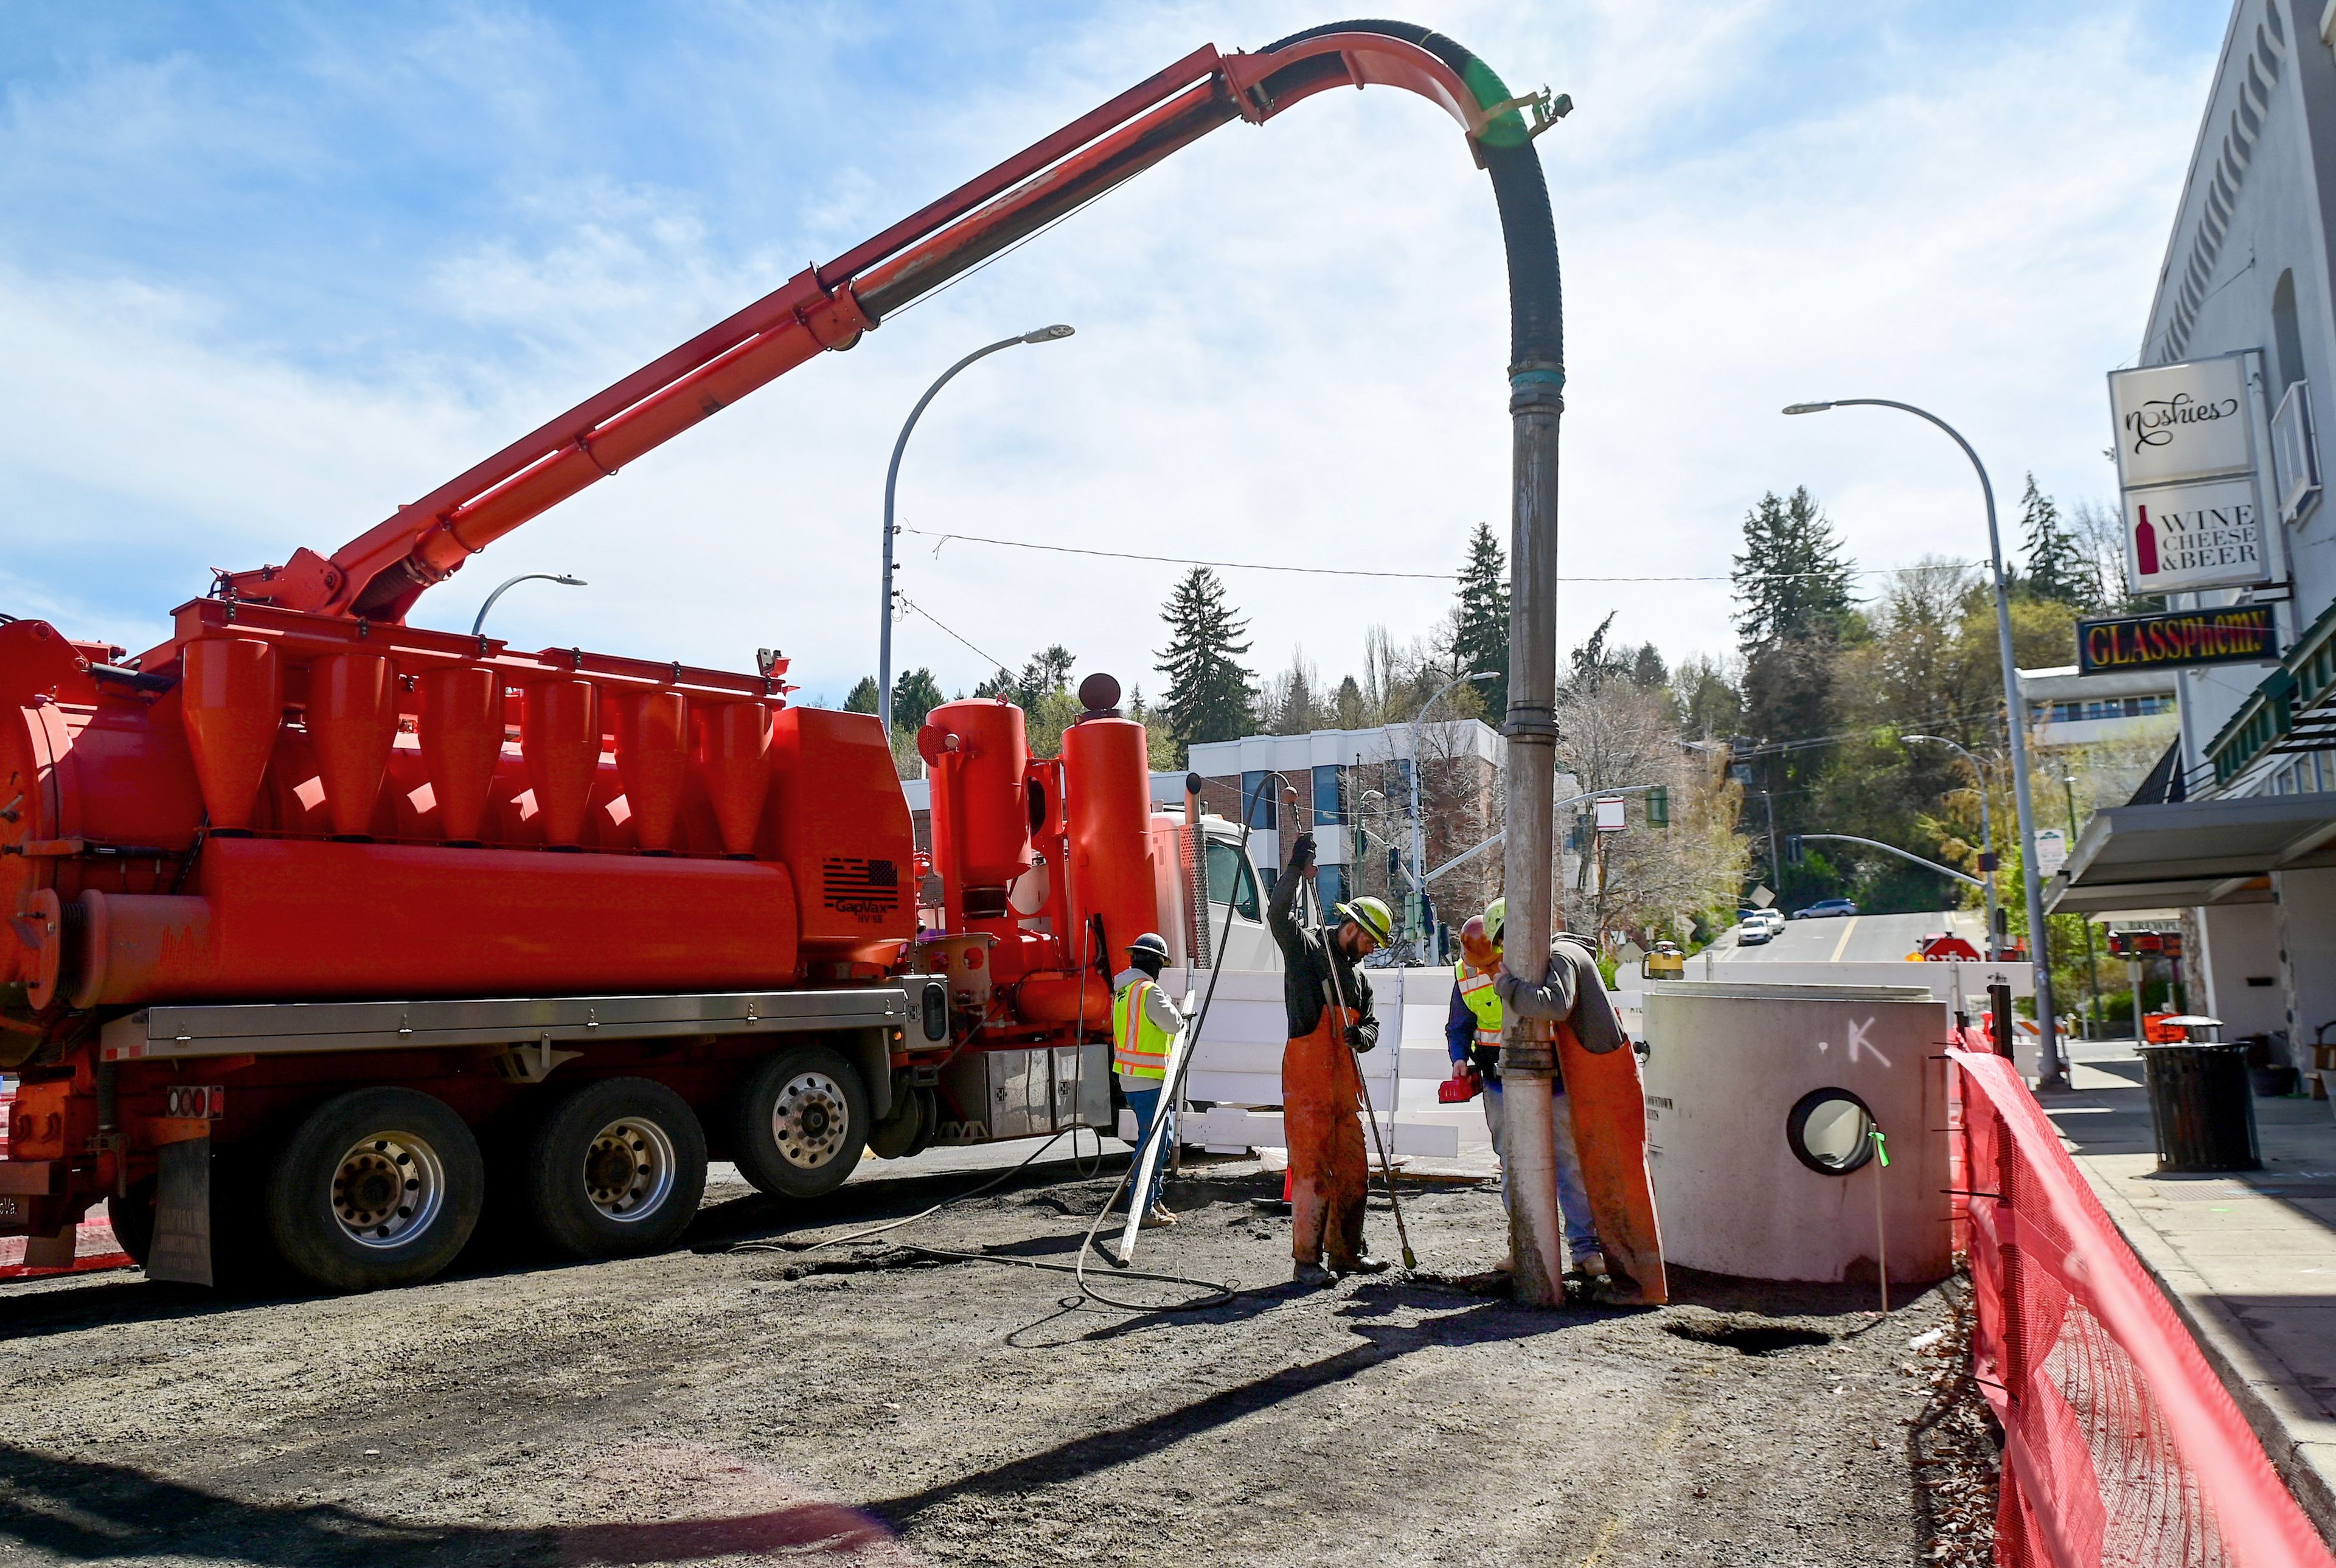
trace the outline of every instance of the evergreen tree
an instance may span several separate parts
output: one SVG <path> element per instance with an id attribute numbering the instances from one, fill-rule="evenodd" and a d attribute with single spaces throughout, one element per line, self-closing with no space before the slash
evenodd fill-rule
<path id="1" fill-rule="evenodd" d="M 878 683 L 873 676 L 864 676 L 853 687 L 844 704 L 844 711 L 872 715 L 878 713 L 880 706 Z"/>
<path id="2" fill-rule="evenodd" d="M 1468 560 L 1458 575 L 1456 622 L 1452 644 L 1455 673 L 1492 672 L 1498 677 L 1476 687 L 1496 722 L 1506 715 L 1508 699 L 1510 597 L 1504 552 L 1493 531 L 1480 521 L 1470 538 Z"/>
<path id="3" fill-rule="evenodd" d="M 1169 679 L 1168 692 L 1161 707 L 1172 734 L 1183 745 L 1235 739 L 1251 731 L 1256 701 L 1252 674 L 1237 661 L 1250 650 L 1246 622 L 1236 619 L 1226 602 L 1223 586 L 1209 569 L 1196 566 L 1178 583 L 1162 614 L 1171 631 L 1169 647 L 1156 655 L 1163 662 L 1155 667 Z"/>
<path id="4" fill-rule="evenodd" d="M 2026 547 L 2026 573 L 2021 586 L 2031 595 L 2083 609 L 2093 608 L 2099 592 L 2098 573 L 2049 497 L 2041 493 L 2032 472 L 2028 474 L 2022 502 L 2022 527 Z"/>
<path id="5" fill-rule="evenodd" d="M 1744 552 L 1735 557 L 1732 574 L 1738 608 L 1735 615 L 1741 649 L 1747 654 L 1787 639 L 1838 637 L 1852 616 L 1851 567 L 1834 530 L 1805 487 L 1797 487 L 1788 500 L 1768 492 L 1746 516 Z"/>
<path id="6" fill-rule="evenodd" d="M 1617 677 L 1629 678 L 1632 674 L 1633 655 L 1630 651 L 1608 648 L 1606 638 L 1617 613 L 1611 610 L 1587 639 L 1569 652 L 1572 673 L 1563 683 L 1566 689 L 1587 695 L 1597 690 L 1609 680 Z"/>
<path id="7" fill-rule="evenodd" d="M 920 668 L 901 673 L 895 680 L 892 702 L 892 721 L 895 726 L 914 730 L 921 726 L 929 714 L 945 699 L 930 667 Z M 871 696 L 874 684 L 871 680 Z"/>
<path id="8" fill-rule="evenodd" d="M 1650 690 L 1657 690 L 1668 686 L 1670 674 L 1656 646 L 1650 640 L 1640 648 L 1630 657 L 1630 677 L 1634 684 Z"/>
<path id="9" fill-rule="evenodd" d="M 1332 722 L 1334 727 L 1346 730 L 1354 730 L 1372 727 L 1369 712 L 1361 688 L 1355 677 L 1348 675 L 1342 678 L 1333 699 Z"/>

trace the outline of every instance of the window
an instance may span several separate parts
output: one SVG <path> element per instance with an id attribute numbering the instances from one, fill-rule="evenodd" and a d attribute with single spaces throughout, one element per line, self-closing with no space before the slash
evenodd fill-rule
<path id="1" fill-rule="evenodd" d="M 1251 869 L 1236 845 L 1212 841 L 1207 847 L 1206 856 L 1209 898 L 1212 903 L 1231 903 L 1241 916 L 1253 921 L 1261 918 L 1257 883 Z"/>
<path id="2" fill-rule="evenodd" d="M 1248 825 L 1253 829 L 1273 830 L 1277 828 L 1279 802 L 1271 774 L 1261 770 L 1252 770 L 1241 774 L 1241 797 L 1244 810 L 1248 814 Z"/>
<path id="3" fill-rule="evenodd" d="M 1334 765 L 1319 765 L 1312 768 L 1313 807 L 1317 824 L 1341 824 L 1347 821 L 1344 795 L 1345 770 Z"/>
<path id="4" fill-rule="evenodd" d="M 1318 869 L 1315 891 L 1321 908 L 1327 911 L 1333 910 L 1348 897 L 1345 881 L 1346 868 L 1337 864 L 1320 864 Z"/>
<path id="5" fill-rule="evenodd" d="M 2292 269 L 2282 273 L 2273 289 L 2272 314 L 2274 362 L 2271 368 L 2277 378 L 2276 390 L 2271 400 L 2275 406 L 2290 386 L 2306 379 L 2297 310 L 2295 284 Z"/>

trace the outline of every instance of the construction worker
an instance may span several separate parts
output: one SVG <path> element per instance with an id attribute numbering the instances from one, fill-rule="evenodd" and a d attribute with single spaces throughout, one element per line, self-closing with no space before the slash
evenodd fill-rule
<path id="1" fill-rule="evenodd" d="M 1585 1050 L 1596 1056 L 1628 1047 L 1629 1040 L 1608 997 L 1594 946 L 1585 938 L 1560 930 L 1553 932 L 1547 968 L 1540 983 L 1523 982 L 1503 968 L 1494 983 L 1501 1004 L 1522 1018 L 1556 1020 L 1569 1026 Z M 1554 1119 L 1561 1216 L 1576 1264 L 1574 1272 L 1588 1280 L 1609 1272 L 1594 1232 L 1571 1115 L 1562 1109 Z M 1569 1189 L 1579 1210 L 1566 1206 Z M 1577 1228 L 1591 1250 L 1585 1255 Z M 1563 1093 L 1562 1076 L 1555 1088 Z"/>
<path id="2" fill-rule="evenodd" d="M 1504 1170 L 1503 1196 L 1504 1210 L 1510 1203 L 1505 1140 L 1505 1103 L 1498 1064 L 1505 1011 L 1497 989 L 1503 969 L 1505 900 L 1495 900 L 1482 915 L 1467 920 L 1461 931 L 1463 956 L 1455 965 L 1455 987 L 1445 1029 L 1455 1079 L 1472 1076 L 1482 1088 L 1488 1132 Z M 1562 1102 L 1556 1108 L 1556 1156 L 1554 1164 L 1559 1208 L 1573 1272 L 1586 1281 L 1606 1272 L 1567 1108 Z M 1514 1256 L 1504 1256 L 1495 1267 L 1501 1272 L 1514 1272 Z M 1562 1097 L 1564 1090 L 1562 1075 L 1552 1081 L 1553 1093 Z"/>
<path id="3" fill-rule="evenodd" d="M 1148 1190 L 1140 1195 L 1144 1206 L 1142 1228 L 1149 1229 L 1174 1224 L 1175 1217 L 1161 1200 L 1169 1163 L 1164 1151 L 1175 1135 L 1175 1106 L 1165 1084 L 1166 1064 L 1186 1021 L 1157 981 L 1169 955 L 1163 938 L 1155 933 L 1144 933 L 1129 944 L 1130 967 L 1114 978 L 1113 1008 L 1114 1066 L 1120 1092 L 1137 1120 L 1137 1144 L 1140 1149 L 1156 1123 L 1163 1122 L 1163 1154 L 1156 1159 Z"/>
<path id="4" fill-rule="evenodd" d="M 1270 902 L 1267 921 L 1283 957 L 1288 1041 L 1281 1068 L 1284 1121 L 1290 1164 L 1295 1282 L 1310 1286 L 1325 1284 L 1335 1275 L 1383 1272 L 1388 1264 L 1366 1253 L 1363 1234 L 1368 1174 L 1358 1105 L 1361 1086 L 1356 1055 L 1375 1048 L 1379 1032 L 1369 985 L 1358 963 L 1388 940 L 1392 915 L 1383 901 L 1365 896 L 1337 906 L 1335 930 L 1301 930 L 1292 913 L 1298 890 L 1316 878 L 1316 842 L 1309 833 L 1299 835 Z"/>

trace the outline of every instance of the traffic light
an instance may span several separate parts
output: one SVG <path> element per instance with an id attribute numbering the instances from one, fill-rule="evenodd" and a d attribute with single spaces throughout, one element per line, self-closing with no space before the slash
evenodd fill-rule
<path id="1" fill-rule="evenodd" d="M 1786 863 L 1796 866 L 1804 864 L 1804 851 L 1802 835 L 1789 834 L 1784 838 L 1785 856 Z"/>
<path id="2" fill-rule="evenodd" d="M 1646 801 L 1646 820 L 1650 826 L 1666 829 L 1669 824 L 1669 802 L 1667 786 L 1657 785 L 1649 791 Z"/>

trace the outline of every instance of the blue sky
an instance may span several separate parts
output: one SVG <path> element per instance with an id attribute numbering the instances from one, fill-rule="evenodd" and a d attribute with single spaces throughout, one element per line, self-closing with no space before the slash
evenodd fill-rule
<path id="1" fill-rule="evenodd" d="M 78 5 L 0 2 L 0 609 L 142 648 L 208 575 L 336 545 L 536 423 L 1202 43 L 1254 47 L 1331 14 L 1280 5 Z M 1784 401 L 1866 393 L 1927 403 L 1967 429 L 2010 500 L 2029 468 L 2064 502 L 2108 493 L 2102 373 L 2134 353 L 2226 13 L 2209 4 L 1414 5 L 1522 87 L 1569 90 L 1579 110 L 1543 141 L 1566 268 L 1570 367 L 1562 569 L 1573 577 L 1724 575 L 1740 515 L 1763 490 L 1808 482 L 1868 567 L 1980 550 L 1969 473 L 1935 434 L 1878 413 L 1784 422 Z M 986 361 L 935 404 L 903 467 L 901 520 L 916 527 L 1205 558 L 1448 572 L 1479 518 L 1506 530 L 1505 295 L 1491 196 L 1450 122 L 1416 98 L 1377 91 L 1318 97 L 1263 128 L 1229 127 L 996 266 L 775 385 L 501 543 L 421 603 L 417 622 L 463 626 L 492 582 L 521 570 L 575 570 L 591 588 L 521 589 L 496 610 L 510 638 L 745 668 L 757 645 L 785 648 L 808 696 L 836 697 L 874 662 L 877 520 L 891 438 L 925 382 L 972 346 L 1055 319 L 1080 335 Z M 1148 686 L 1170 567 L 1071 560 L 904 538 L 904 590 L 971 644 L 1010 662 L 1051 641 Z M 1329 677 L 1358 666 L 1366 625 L 1425 635 L 1449 600 L 1438 584 L 1227 573 L 1267 667 L 1303 649 Z M 1617 635 L 1680 654 L 1729 643 L 1724 583 L 1577 583 L 1561 598 L 1569 642 L 1614 609 Z M 913 616 L 895 656 L 968 687 L 984 660 Z"/>

